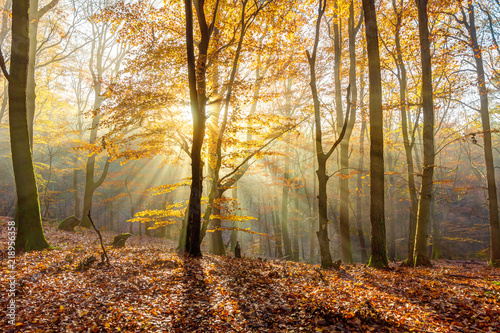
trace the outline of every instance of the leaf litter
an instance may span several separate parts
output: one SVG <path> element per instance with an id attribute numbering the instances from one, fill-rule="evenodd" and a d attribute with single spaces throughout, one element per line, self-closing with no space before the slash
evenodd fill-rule
<path id="1" fill-rule="evenodd" d="M 132 236 L 124 249 L 108 249 L 112 266 L 92 264 L 88 269 L 76 271 L 77 264 L 90 256 L 100 257 L 99 243 L 94 231 L 77 228 L 77 233 L 58 230 L 53 224 L 48 223 L 43 226 L 53 250 L 16 254 L 16 326 L 8 325 L 6 316 L 0 317 L 0 327 L 7 332 L 407 332 L 500 332 L 500 270 L 491 268 L 482 262 L 435 260 L 433 268 L 407 268 L 393 262 L 388 270 L 371 269 L 360 264 L 344 265 L 338 270 L 319 270 L 318 265 L 277 260 L 256 259 L 206 255 L 201 258 L 191 258 L 176 254 L 174 241 L 144 236 Z M 2 290 L 8 290 L 5 218 L 1 223 L 0 239 L 2 246 L 0 269 Z M 109 244 L 114 236 L 113 232 L 103 232 L 105 243 Z M 7 309 L 7 297 L 1 297 L 0 305 L 3 309 Z"/>

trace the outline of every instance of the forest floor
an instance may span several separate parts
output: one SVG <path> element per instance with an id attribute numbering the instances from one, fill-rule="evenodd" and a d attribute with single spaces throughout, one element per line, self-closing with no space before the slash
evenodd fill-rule
<path id="1" fill-rule="evenodd" d="M 15 274 L 17 285 L 16 308 L 16 326 L 10 326 L 5 315 L 0 317 L 0 331 L 13 332 L 407 332 L 500 332 L 500 269 L 489 268 L 486 263 L 469 261 L 433 261 L 434 268 L 409 269 L 392 262 L 389 270 L 379 270 L 368 268 L 363 265 L 342 265 L 340 270 L 319 270 L 317 265 L 276 260 L 254 259 L 207 255 L 197 259 L 178 255 L 173 249 L 174 243 L 162 239 L 134 236 L 128 240 L 125 249 L 108 249 L 112 267 L 94 265 L 87 270 L 76 271 L 78 263 L 93 254 L 99 259 L 99 241 L 94 231 L 79 229 L 75 232 L 57 230 L 55 224 L 45 223 L 46 238 L 55 249 L 51 250 L 17 254 Z M 0 266 L 0 288 L 3 292 L 8 289 L 8 275 L 6 245 L 6 219 L 0 222 L 0 241 L 2 248 Z M 1 295 L 0 300 L 3 315 L 7 308 L 7 296 Z M 109 243 L 114 235 L 110 232 L 104 232 L 105 243 Z"/>

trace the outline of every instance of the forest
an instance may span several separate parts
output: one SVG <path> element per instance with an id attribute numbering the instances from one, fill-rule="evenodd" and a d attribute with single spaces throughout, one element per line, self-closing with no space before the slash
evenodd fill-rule
<path id="1" fill-rule="evenodd" d="M 0 283 L 2 287 L 0 331 L 25 332 L 500 332 L 500 225 L 497 177 L 500 160 L 500 0 L 0 0 Z"/>

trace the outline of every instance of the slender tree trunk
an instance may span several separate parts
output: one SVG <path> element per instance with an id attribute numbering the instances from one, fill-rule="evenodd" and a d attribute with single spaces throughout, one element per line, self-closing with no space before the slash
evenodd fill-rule
<path id="1" fill-rule="evenodd" d="M 434 194 L 432 198 L 431 209 L 431 215 L 432 237 L 432 253 L 431 257 L 436 260 L 442 258 L 442 242 L 441 244 L 442 239 L 441 226 L 440 219 L 436 211 L 436 206 L 435 189 Z"/>
<path id="2" fill-rule="evenodd" d="M 317 192 L 317 178 L 316 174 L 313 174 L 313 187 L 312 206 L 312 210 L 310 228 L 310 237 L 309 241 L 310 245 L 309 262 L 314 264 L 316 261 L 316 239 L 315 235 L 316 225 L 316 221 L 318 220 L 318 216 L 317 197 L 315 196 Z M 313 159 L 313 170 L 317 170 L 317 159 Z M 314 130 L 312 130 L 311 133 L 312 134 L 313 146 L 315 141 L 314 134 Z M 314 128 L 314 122 L 312 127 Z"/>
<path id="3" fill-rule="evenodd" d="M 33 145 L 34 119 L 35 115 L 36 87 L 35 75 L 37 46 L 37 35 L 39 20 L 49 9 L 54 7 L 60 0 L 53 0 L 49 3 L 39 10 L 39 0 L 30 0 L 29 18 L 30 22 L 29 31 L 29 58 L 28 67 L 27 90 L 27 119 L 31 145 Z"/>
<path id="4" fill-rule="evenodd" d="M 349 163 L 348 159 L 350 134 L 355 120 L 352 117 L 344 139 L 340 145 L 340 167 L 339 188 L 340 192 L 339 199 L 339 219 L 340 241 L 343 262 L 352 263 L 352 257 L 349 220 L 349 184 L 348 173 Z M 339 134 L 343 126 L 343 113 L 341 87 L 341 35 L 340 37 L 341 26 L 340 19 L 338 15 L 338 0 L 334 1 L 334 11 L 335 9 L 333 31 L 334 29 L 334 74 L 335 96 L 337 131 Z M 349 43 L 350 67 L 349 77 L 351 88 L 355 88 L 356 79 L 352 80 L 352 71 L 355 71 L 352 60 L 353 52 L 355 58 L 355 50 L 353 50 L 351 44 L 353 31 L 351 31 L 351 16 L 349 18 Z M 350 9 L 350 16 L 354 14 L 354 8 Z M 355 115 L 355 106 L 351 110 Z M 353 96 L 353 103 L 357 103 L 356 102 Z"/>
<path id="5" fill-rule="evenodd" d="M 329 177 L 326 173 L 326 158 L 323 156 L 318 154 L 318 167 L 317 171 L 318 183 L 318 207 L 319 225 L 319 229 L 316 234 L 317 234 L 320 251 L 321 261 L 321 267 L 326 268 L 331 267 L 333 264 L 330 250 L 328 232 L 327 203 L 327 184 Z"/>
<path id="6" fill-rule="evenodd" d="M 52 176 L 52 166 L 53 156 L 51 152 L 49 152 L 49 167 L 47 179 L 47 183 L 44 190 L 44 210 L 43 217 L 46 218 L 48 217 L 48 212 L 50 207 L 50 203 L 49 188 Z"/>
<path id="7" fill-rule="evenodd" d="M 327 207 L 328 203 L 327 198 L 327 184 L 329 177 L 326 173 L 326 163 L 329 158 L 343 139 L 346 132 L 349 113 L 350 111 L 350 90 L 348 87 L 347 96 L 347 106 L 346 117 L 343 123 L 342 129 L 337 139 L 328 151 L 325 154 L 322 144 L 322 134 L 319 96 L 318 95 L 315 70 L 317 50 L 319 42 L 320 25 L 322 17 L 326 8 L 326 0 L 319 0 L 318 14 L 316 22 L 315 39 L 312 53 L 306 52 L 307 57 L 310 69 L 310 85 L 314 104 L 315 134 L 315 147 L 318 164 L 317 174 L 319 187 L 318 192 L 318 208 L 319 222 L 317 234 L 319 244 L 322 268 L 327 268 L 333 266 L 329 244 Z"/>
<path id="8" fill-rule="evenodd" d="M 33 135 L 34 125 L 35 105 L 36 93 L 35 70 L 36 60 L 37 38 L 38 20 L 37 16 L 38 8 L 38 0 L 30 0 L 30 9 L 29 54 L 28 70 L 27 89 L 27 114 L 28 128 L 30 136 L 30 143 L 33 148 Z"/>
<path id="9" fill-rule="evenodd" d="M 230 252 L 233 252 L 234 254 L 234 249 L 235 249 L 238 236 L 238 231 L 236 230 L 231 230 L 230 237 L 230 241 L 231 245 Z M 236 201 L 237 203 L 238 198 L 238 194 L 237 187 L 236 187 L 232 189 L 232 196 Z M 236 222 L 233 222 L 233 228 L 235 228 L 237 226 Z M 259 211 L 259 217 L 260 215 L 260 207 L 258 207 Z M 259 202 L 262 202 L 260 199 Z"/>
<path id="10" fill-rule="evenodd" d="M 348 33 L 349 35 L 349 58 L 350 62 L 349 75 L 349 81 L 352 95 L 351 100 L 352 105 L 346 132 L 340 146 L 340 166 L 341 170 L 340 185 L 340 207 L 339 212 L 340 232 L 342 255 L 343 261 L 349 263 L 353 262 L 352 254 L 350 232 L 350 222 L 349 211 L 350 203 L 349 180 L 349 144 L 356 117 L 357 92 L 356 71 L 356 36 L 360 26 L 355 26 L 354 2 L 352 0 L 349 7 Z M 340 76 L 339 78 L 338 85 L 336 76 L 336 103 L 338 108 L 340 105 L 340 115 L 337 111 L 337 121 L 342 120 L 342 109 L 340 87 Z M 337 92 L 337 87 L 340 90 Z"/>
<path id="11" fill-rule="evenodd" d="M 284 175 L 284 181 L 282 189 L 282 199 L 281 204 L 282 208 L 281 213 L 281 223 L 282 227 L 281 227 L 285 254 L 285 258 L 289 260 L 292 259 L 292 248 L 291 241 L 288 228 L 289 224 L 288 212 L 289 190 L 289 178 L 290 178 L 288 170 L 289 166 L 288 160 L 288 156 L 285 156 Z M 285 154 L 290 153 L 287 148 Z"/>
<path id="12" fill-rule="evenodd" d="M 135 213 L 133 201 L 132 194 L 129 189 L 128 184 L 128 176 L 125 180 L 125 188 L 129 199 L 130 209 L 130 217 L 131 219 L 134 218 Z M 129 229 L 129 233 L 133 234 L 133 222 L 129 222 L 130 224 Z M 139 223 L 140 225 L 140 222 Z"/>
<path id="13" fill-rule="evenodd" d="M 278 214 L 275 210 L 273 210 L 272 215 L 275 243 L 275 257 L 279 258 L 283 258 L 282 243 L 281 227 Z M 277 204 L 277 199 L 276 197 L 274 207 L 279 207 Z"/>
<path id="14" fill-rule="evenodd" d="M 181 223 L 181 228 L 179 233 L 179 237 L 177 250 L 179 250 L 184 251 L 188 246 L 186 245 L 187 235 L 187 230 L 188 212 L 188 208 L 186 208 L 184 216 Z M 139 235 L 141 235 L 141 226 L 139 226 Z"/>
<path id="15" fill-rule="evenodd" d="M 371 256 L 368 266 L 380 268 L 388 266 L 386 251 L 386 240 L 384 206 L 384 185 L 383 126 L 382 95 L 380 61 L 376 13 L 374 0 L 363 0 L 363 5 L 368 56 L 369 76 L 369 98 L 370 120 L 370 208 L 371 234 Z"/>
<path id="16" fill-rule="evenodd" d="M 188 219 L 186 236 L 187 238 L 185 251 L 191 256 L 196 257 L 202 256 L 200 246 L 201 240 L 200 236 L 201 226 L 201 204 L 203 172 L 203 168 L 201 154 L 205 132 L 205 127 L 206 117 L 205 113 L 206 97 L 206 64 L 211 31 L 206 22 L 203 1 L 195 1 L 200 29 L 201 39 L 198 45 L 199 54 L 197 64 L 195 60 L 194 49 L 192 0 L 185 0 L 186 24 L 186 35 L 188 74 L 191 107 L 193 120 L 193 138 L 191 155 L 192 165 L 191 172 L 192 180 L 188 211 Z"/>
<path id="17" fill-rule="evenodd" d="M 301 214 L 300 213 L 300 202 L 299 191 L 298 188 L 295 192 L 295 197 L 294 199 L 296 212 L 296 217 L 292 225 L 292 260 L 297 261 L 299 261 L 300 257 L 299 235 L 299 219 Z"/>
<path id="18" fill-rule="evenodd" d="M 78 174 L 79 170 L 77 168 L 73 169 L 73 196 L 75 204 L 74 207 L 74 214 L 76 217 L 80 216 L 80 201 L 78 187 Z M 75 156 L 74 161 L 75 167 L 77 162 L 77 158 Z"/>
<path id="19" fill-rule="evenodd" d="M 480 97 L 480 111 L 483 130 L 484 142 L 484 151 L 485 159 L 488 194 L 489 222 L 490 224 L 490 260 L 489 264 L 494 267 L 500 267 L 500 224 L 498 210 L 498 196 L 496 186 L 494 161 L 492 149 L 491 127 L 490 126 L 489 112 L 488 91 L 485 79 L 484 67 L 481 47 L 478 42 L 477 37 L 475 21 L 474 8 L 470 1 L 467 8 L 469 19 L 469 23 L 467 29 L 470 35 L 470 45 L 473 51 L 476 68 L 478 89 Z M 465 14 L 463 14 L 464 22 L 466 22 Z"/>
<path id="20" fill-rule="evenodd" d="M 360 107 L 362 118 L 361 128 L 360 135 L 360 156 L 358 164 L 358 169 L 359 173 L 357 179 L 357 189 L 358 194 L 356 199 L 357 217 L 357 234 L 360 246 L 361 260 L 363 263 L 367 263 L 368 259 L 366 242 L 363 229 L 364 211 L 362 204 L 364 191 L 362 181 L 362 177 L 364 177 L 364 139 L 366 131 L 366 120 L 367 116 L 364 109 L 363 105 L 364 87 L 363 83 L 361 83 L 360 103 Z M 360 73 L 361 81 L 364 82 L 364 74 L 363 72 Z M 363 59 L 365 59 L 365 50 L 363 50 Z"/>
<path id="21" fill-rule="evenodd" d="M 83 201 L 83 209 L 82 213 L 81 226 L 87 228 L 91 228 L 90 220 L 88 219 L 88 215 L 92 208 L 93 195 L 95 191 L 104 181 L 107 175 L 109 168 L 109 157 L 107 158 L 101 175 L 97 181 L 94 180 L 96 156 L 97 155 L 93 154 L 87 158 L 86 167 L 86 173 L 84 194 Z M 97 139 L 98 128 L 100 120 L 100 115 L 98 114 L 98 110 L 101 104 L 100 89 L 101 84 L 98 82 L 94 88 L 95 92 L 94 113 L 95 113 L 92 121 L 92 125 L 90 133 L 89 144 L 94 145 Z"/>
<path id="22" fill-rule="evenodd" d="M 311 80 L 310 83 L 314 105 L 315 125 L 315 147 L 318 165 L 316 173 L 318 178 L 318 217 L 319 219 L 317 235 L 319 244 L 321 263 L 321 268 L 330 268 L 333 264 L 329 244 L 328 229 L 327 206 L 327 185 L 328 177 L 326 173 L 326 163 L 328 158 L 323 151 L 322 142 L 322 134 L 320 108 L 319 98 L 317 90 L 315 69 L 317 48 L 319 41 L 319 36 L 321 20 L 326 8 L 326 0 L 319 0 L 318 16 L 316 23 L 316 29 L 314 45 L 312 54 L 306 51 L 307 58 L 309 63 Z"/>
<path id="23" fill-rule="evenodd" d="M 114 219 L 114 205 L 112 200 L 110 200 L 109 203 L 109 212 L 110 210 L 109 222 L 111 227 L 110 230 L 113 231 L 117 231 L 115 230 Z"/>
<path id="24" fill-rule="evenodd" d="M 430 46 L 427 9 L 428 0 L 416 0 L 418 13 L 420 48 L 421 52 L 422 80 L 423 121 L 423 166 L 419 205 L 418 210 L 417 225 L 414 256 L 414 266 L 432 266 L 427 255 L 427 240 L 432 196 L 434 164 L 435 155 L 434 150 L 434 115 L 432 77 Z"/>
<path id="25" fill-rule="evenodd" d="M 397 18 L 396 26 L 395 39 L 397 58 L 397 62 L 396 64 L 400 71 L 399 82 L 399 93 L 402 131 L 404 148 L 405 152 L 407 169 L 407 177 L 410 200 L 409 234 L 408 237 L 407 264 L 413 265 L 414 259 L 413 261 L 418 206 L 418 199 L 414 176 L 414 166 L 412 153 L 413 147 L 413 138 L 410 138 L 408 127 L 408 119 L 406 95 L 407 93 L 407 73 L 405 64 L 403 60 L 403 53 L 401 45 L 400 34 L 402 23 L 402 12 L 403 1 L 400 2 L 401 12 L 397 8 L 396 1 L 392 0 L 393 8 Z"/>
<path id="26" fill-rule="evenodd" d="M 263 215 L 264 221 L 264 231 L 266 234 L 266 253 L 267 257 L 272 257 L 272 249 L 270 237 L 271 234 L 269 228 L 268 219 L 268 215 L 267 211 L 264 211 Z M 261 202 L 263 206 L 264 203 L 264 198 L 261 198 L 260 202 Z"/>
<path id="27" fill-rule="evenodd" d="M 222 227 L 221 222 L 221 218 L 216 217 L 211 219 L 212 227 L 216 230 L 212 232 L 210 245 L 211 247 L 210 252 L 217 255 L 225 255 L 225 249 L 222 237 L 222 231 L 220 228 Z M 212 213 L 216 216 L 220 216 L 221 212 L 221 208 L 220 206 L 223 195 L 222 191 L 218 188 L 216 191 L 216 198 L 212 207 Z"/>
<path id="28" fill-rule="evenodd" d="M 361 129 L 360 140 L 360 157 L 358 165 L 358 169 L 360 172 L 357 178 L 357 183 L 358 195 L 356 200 L 357 214 L 357 233 L 358 239 L 360 246 L 361 257 L 361 261 L 365 263 L 368 261 L 367 248 L 363 228 L 363 223 L 364 209 L 362 201 L 363 195 L 364 189 L 363 191 L 362 179 L 364 172 L 360 171 L 364 169 L 364 138 L 366 130 L 366 123 L 365 116 L 363 116 Z"/>
<path id="29" fill-rule="evenodd" d="M 12 5 L 12 31 L 11 56 L 9 82 L 9 123 L 12 160 L 18 201 L 17 222 L 18 227 L 15 247 L 19 250 L 38 250 L 49 247 L 43 233 L 41 221 L 40 208 L 31 152 L 27 119 L 26 93 L 29 50 L 29 0 L 15 0 Z"/>
<path id="30" fill-rule="evenodd" d="M 394 188 L 394 174 L 393 155 L 391 151 L 387 151 L 387 161 L 389 172 L 388 180 L 387 201 L 388 214 L 389 226 L 388 236 L 389 256 L 389 260 L 394 261 L 396 254 L 396 247 L 395 243 L 396 235 L 396 223 L 395 212 L 394 205 L 395 207 L 394 197 L 395 193 Z"/>
<path id="31" fill-rule="evenodd" d="M 289 167 L 290 169 L 289 158 L 290 150 L 288 144 L 285 149 L 284 165 L 283 176 L 284 179 L 282 191 L 282 216 L 281 220 L 282 224 L 282 230 L 283 242 L 285 254 L 285 258 L 289 260 L 292 259 L 292 246 L 288 228 L 289 224 L 288 211 L 289 196 L 290 182 L 290 178 Z M 292 78 L 288 78 L 286 86 L 285 97 L 285 116 L 290 118 L 291 114 L 291 94 Z"/>

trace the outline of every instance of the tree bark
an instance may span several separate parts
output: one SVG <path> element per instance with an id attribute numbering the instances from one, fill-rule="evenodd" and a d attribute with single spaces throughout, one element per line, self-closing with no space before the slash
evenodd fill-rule
<path id="1" fill-rule="evenodd" d="M 432 78 L 431 59 L 427 8 L 428 0 L 416 0 L 418 13 L 420 48 L 421 52 L 422 80 L 423 125 L 423 158 L 422 179 L 419 204 L 418 209 L 417 224 L 414 257 L 414 266 L 432 266 L 427 255 L 427 244 L 428 230 L 432 197 L 434 162 L 435 157 L 434 148 L 434 112 Z"/>
<path id="2" fill-rule="evenodd" d="M 36 66 L 37 40 L 38 25 L 40 18 L 50 9 L 54 7 L 60 0 L 53 0 L 49 3 L 39 10 L 39 0 L 30 0 L 30 9 L 29 18 L 30 22 L 29 33 L 29 58 L 28 67 L 27 90 L 27 114 L 28 128 L 30 136 L 30 142 L 33 148 L 34 119 L 35 115 L 36 88 L 35 73 Z"/>
<path id="3" fill-rule="evenodd" d="M 191 173 L 192 179 L 191 189 L 188 210 L 188 220 L 186 234 L 187 239 L 185 251 L 191 256 L 198 257 L 202 255 L 200 246 L 201 240 L 200 236 L 201 226 L 201 199 L 203 187 L 202 183 L 203 177 L 203 168 L 201 154 L 205 133 L 206 120 L 205 109 L 207 97 L 206 96 L 206 69 L 208 49 L 211 35 L 213 30 L 213 21 L 210 27 L 207 24 L 204 10 L 204 0 L 195 0 L 195 4 L 200 31 L 201 39 L 198 45 L 198 59 L 195 61 L 194 48 L 193 25 L 193 19 L 192 4 L 191 0 L 185 0 L 186 24 L 186 39 L 190 101 L 193 120 L 193 138 L 191 155 L 192 163 Z M 214 11 L 217 12 L 217 6 Z"/>
<path id="4" fill-rule="evenodd" d="M 357 179 L 357 196 L 356 200 L 357 216 L 357 234 L 360 248 L 361 256 L 361 261 L 366 264 L 368 260 L 367 249 L 363 228 L 363 212 L 364 210 L 362 205 L 363 197 L 364 192 L 362 182 L 362 178 L 364 174 L 364 141 L 366 130 L 366 119 L 367 117 L 363 102 L 364 90 L 364 74 L 363 69 L 360 74 L 361 80 L 360 103 L 360 107 L 362 120 L 360 134 L 360 157 L 358 163 L 358 171 L 359 173 Z M 365 49 L 363 49 L 363 63 L 365 58 Z M 364 67 L 362 65 L 362 70 Z"/>
<path id="5" fill-rule="evenodd" d="M 396 256 L 396 246 L 395 242 L 396 236 L 396 225 L 395 210 L 394 208 L 395 204 L 394 197 L 395 193 L 394 188 L 394 173 L 393 154 L 390 150 L 387 153 L 387 161 L 389 172 L 388 181 L 387 198 L 388 218 L 389 222 L 388 239 L 389 254 L 388 256 L 389 260 L 394 261 Z"/>
<path id="6" fill-rule="evenodd" d="M 495 170 L 492 148 L 492 143 L 489 113 L 488 90 L 486 85 L 484 67 L 481 47 L 478 42 L 475 22 L 474 7 L 470 1 L 467 8 L 469 22 L 467 28 L 470 35 L 470 45 L 472 49 L 476 66 L 478 91 L 480 96 L 480 111 L 483 130 L 484 151 L 485 159 L 487 184 L 490 231 L 490 259 L 489 264 L 494 267 L 500 267 L 500 224 L 498 210 L 498 197 L 496 185 Z M 466 23 L 465 12 L 462 17 Z"/>
<path id="7" fill-rule="evenodd" d="M 234 253 L 234 251 L 236 244 L 238 236 L 238 231 L 233 229 L 230 234 L 230 242 L 231 246 L 230 251 Z M 238 194 L 237 187 L 236 187 L 232 189 L 232 195 L 233 199 L 237 202 L 238 198 Z M 235 228 L 237 226 L 235 221 L 234 223 L 233 221 L 233 228 Z M 258 207 L 259 211 L 259 217 L 260 217 L 260 207 Z M 259 222 L 260 222 L 260 218 L 259 218 Z M 260 196 L 259 199 L 261 199 Z M 259 200 L 260 202 L 262 201 L 260 200 Z"/>
<path id="8" fill-rule="evenodd" d="M 323 151 L 322 144 L 322 134 L 321 123 L 320 106 L 316 83 L 315 65 L 317 48 L 319 41 L 319 35 L 321 20 L 326 8 L 326 0 L 319 0 L 318 16 L 316 23 L 316 32 L 314 46 L 312 54 L 306 53 L 309 63 L 311 79 L 310 82 L 314 105 L 315 125 L 315 147 L 318 165 L 316 172 L 318 179 L 318 215 L 319 219 L 318 230 L 316 233 L 319 244 L 320 252 L 321 268 L 331 268 L 333 264 L 330 250 L 328 232 L 327 203 L 327 185 L 328 177 L 326 173 L 326 163 L 327 159 Z"/>
<path id="9" fill-rule="evenodd" d="M 432 236 L 432 253 L 431 257 L 435 260 L 442 258 L 442 244 L 441 221 L 436 211 L 436 205 L 435 188 L 434 190 L 434 194 L 432 198 L 431 209 L 431 224 L 432 232 L 431 230 Z"/>
<path id="10" fill-rule="evenodd" d="M 273 210 L 272 215 L 273 226 L 274 230 L 275 246 L 275 257 L 279 258 L 283 258 L 282 242 L 281 227 L 278 214 L 275 210 Z M 278 198 L 276 198 L 274 204 L 275 207 L 279 207 L 277 204 Z"/>
<path id="11" fill-rule="evenodd" d="M 19 250 L 38 250 L 49 247 L 43 233 L 37 189 L 30 146 L 27 116 L 26 94 L 29 56 L 29 0 L 15 0 L 12 5 L 12 32 L 11 55 L 9 82 L 9 123 L 12 160 L 18 201 L 17 222 L 18 227 L 15 246 Z"/>
<path id="12" fill-rule="evenodd" d="M 398 11 L 396 1 L 392 0 L 392 5 L 397 18 L 395 35 L 396 53 L 396 66 L 398 67 L 400 75 L 398 76 L 399 82 L 399 95 L 400 103 L 401 123 L 404 149 L 406 158 L 408 187 L 410 199 L 410 206 L 409 229 L 408 238 L 407 259 L 406 263 L 412 265 L 414 261 L 413 258 L 416 230 L 416 226 L 418 206 L 418 200 L 414 174 L 414 166 L 412 153 L 413 149 L 413 138 L 410 138 L 408 126 L 408 119 L 406 95 L 407 93 L 407 72 L 405 64 L 403 60 L 403 53 L 401 45 L 400 32 L 402 24 L 402 11 L 403 1 L 400 1 L 401 11 Z"/>
<path id="13" fill-rule="evenodd" d="M 285 149 L 283 177 L 282 198 L 282 209 L 281 213 L 282 233 L 284 249 L 285 253 L 284 252 L 285 258 L 289 260 L 292 259 L 292 246 L 289 231 L 288 205 L 289 201 L 290 178 L 289 167 L 290 169 L 289 160 L 289 156 L 290 151 L 288 145 L 287 145 Z M 290 118 L 291 114 L 291 91 L 292 79 L 288 78 L 286 87 L 285 96 L 286 100 L 285 105 L 285 116 Z"/>
<path id="14" fill-rule="evenodd" d="M 380 61 L 377 23 L 375 5 L 374 0 L 363 0 L 363 5 L 368 56 L 369 78 L 370 140 L 370 211 L 371 233 L 371 255 L 368 266 L 373 267 L 380 268 L 388 266 L 386 251 L 385 217 L 384 212 L 384 185 L 383 126 L 382 95 Z"/>
<path id="15" fill-rule="evenodd" d="M 299 191 L 297 188 L 295 191 L 295 196 L 294 201 L 296 212 L 296 217 L 293 222 L 292 227 L 292 260 L 295 261 L 299 261 L 300 257 L 299 233 L 299 223 L 301 214 L 300 213 L 301 206 L 300 203 Z M 304 258 L 303 249 L 303 237 L 302 239 L 302 252 Z"/>
<path id="16" fill-rule="evenodd" d="M 81 226 L 87 228 L 91 228 L 91 224 L 88 216 L 92 208 L 93 195 L 96 189 L 101 186 L 107 176 L 109 168 L 109 155 L 103 168 L 101 175 L 97 181 L 94 180 L 96 158 L 96 154 L 92 153 L 87 159 L 86 165 L 84 197 L 83 198 L 83 208 L 81 221 Z M 89 142 L 90 146 L 96 144 L 99 123 L 100 121 L 99 108 L 101 104 L 100 90 L 101 84 L 97 82 L 94 88 L 95 92 L 94 111 L 94 116 L 92 120 Z"/>

